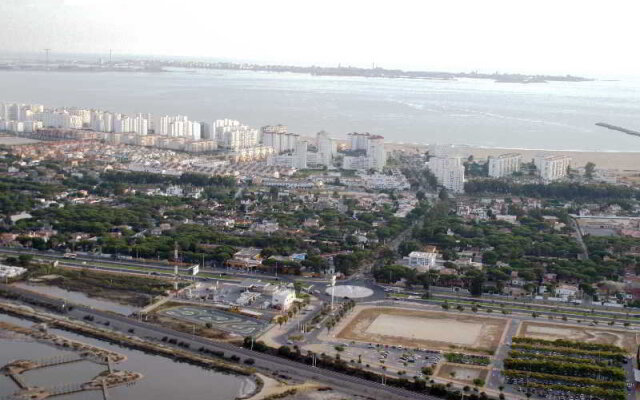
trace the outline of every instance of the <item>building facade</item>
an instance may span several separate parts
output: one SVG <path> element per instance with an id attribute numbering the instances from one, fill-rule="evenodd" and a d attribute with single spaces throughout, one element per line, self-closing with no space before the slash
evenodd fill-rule
<path id="1" fill-rule="evenodd" d="M 571 157 L 560 155 L 539 155 L 534 158 L 534 163 L 536 167 L 538 175 L 546 182 L 551 182 L 566 177 L 571 164 Z"/>
<path id="2" fill-rule="evenodd" d="M 438 183 L 453 193 L 464 193 L 464 182 L 465 170 L 460 158 L 458 157 L 449 157 L 445 158 L 437 157 L 433 157 L 428 163 L 428 167 L 438 180 Z"/>
<path id="3" fill-rule="evenodd" d="M 520 167 L 522 160 L 522 155 L 514 153 L 504 154 L 496 157 L 490 156 L 488 159 L 488 176 L 495 178 L 500 178 L 512 175 L 514 173 L 520 171 Z"/>

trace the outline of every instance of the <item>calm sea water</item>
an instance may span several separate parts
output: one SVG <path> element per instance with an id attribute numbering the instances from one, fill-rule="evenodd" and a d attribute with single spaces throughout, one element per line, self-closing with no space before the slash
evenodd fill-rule
<path id="1" fill-rule="evenodd" d="M 597 122 L 606 122 L 640 131 L 640 80 L 600 81 L 574 83 L 516 84 L 468 79 L 453 81 L 357 78 L 351 77 L 314 77 L 302 74 L 229 71 L 208 71 L 152 73 L 97 73 L 19 72 L 1 71 L 0 76 L 0 101 L 36 102 L 48 105 L 90 107 L 130 113 L 185 114 L 196 120 L 210 121 L 221 118 L 234 118 L 256 127 L 278 123 L 287 124 L 293 132 L 311 136 L 323 128 L 336 137 L 345 137 L 346 133 L 354 131 L 367 131 L 384 135 L 388 141 L 414 143 L 467 144 L 474 146 L 604 151 L 640 151 L 640 138 L 593 126 Z"/>

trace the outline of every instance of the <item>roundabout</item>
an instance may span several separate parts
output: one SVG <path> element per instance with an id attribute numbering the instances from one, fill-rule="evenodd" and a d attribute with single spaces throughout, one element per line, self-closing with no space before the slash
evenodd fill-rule
<path id="1" fill-rule="evenodd" d="M 369 297 L 373 295 L 374 291 L 371 289 L 363 286 L 347 285 L 336 285 L 333 293 L 335 297 L 342 298 L 346 297 L 352 299 L 357 299 Z M 330 296 L 332 293 L 332 288 L 328 287 L 325 291 L 326 294 Z"/>

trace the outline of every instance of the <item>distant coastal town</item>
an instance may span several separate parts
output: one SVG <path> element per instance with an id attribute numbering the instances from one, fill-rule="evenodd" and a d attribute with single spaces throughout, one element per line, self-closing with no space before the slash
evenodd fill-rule
<path id="1" fill-rule="evenodd" d="M 562 180 L 571 174 L 572 156 L 558 152 L 527 152 L 527 160 L 521 152 L 511 151 L 487 154 L 484 163 L 474 171 L 468 167 L 476 152 L 464 146 L 429 145 L 420 150 L 420 146 L 402 146 L 386 144 L 383 136 L 367 133 L 347 133 L 347 140 L 335 138 L 325 131 L 320 131 L 312 138 L 289 132 L 287 125 L 268 125 L 257 129 L 232 119 L 217 119 L 212 122 L 195 121 L 184 115 L 153 115 L 148 113 L 126 114 L 101 110 L 72 107 L 46 107 L 40 104 L 0 103 L 0 130 L 30 139 L 50 141 L 96 141 L 115 146 L 125 145 L 198 155 L 176 164 L 171 162 L 151 161 L 152 157 L 128 164 L 127 169 L 179 174 L 186 169 L 216 175 L 251 171 L 251 178 L 261 177 L 268 179 L 294 175 L 298 171 L 314 169 L 355 171 L 375 176 L 368 185 L 378 188 L 407 188 L 406 180 L 386 177 L 382 173 L 387 163 L 389 147 L 403 151 L 411 150 L 429 152 L 428 166 L 443 187 L 453 193 L 463 193 L 466 180 L 482 168 L 485 176 L 498 179 L 522 174 L 522 168 L 533 168 L 539 180 L 546 183 Z M 616 184 L 618 173 L 614 169 L 600 168 L 595 172 L 602 181 Z M 313 185 L 307 181 L 295 185 Z"/>
<path id="2" fill-rule="evenodd" d="M 421 71 L 383 68 L 374 64 L 370 68 L 338 65 L 334 67 L 320 66 L 271 65 L 250 63 L 201 61 L 181 59 L 143 59 L 128 58 L 115 61 L 110 57 L 99 57 L 94 63 L 81 60 L 61 60 L 49 62 L 48 57 L 44 62 L 40 59 L 30 62 L 22 60 L 0 63 L 0 70 L 6 71 L 17 70 L 73 72 L 168 72 L 177 68 L 191 70 L 199 69 L 216 70 L 232 70 L 266 72 L 310 74 L 316 76 L 331 76 L 408 79 L 449 80 L 464 78 L 493 80 L 500 83 L 543 83 L 556 81 L 567 82 L 577 82 L 592 81 L 593 79 L 568 74 L 562 75 L 526 74 L 493 72 L 495 73 L 465 72 Z"/>

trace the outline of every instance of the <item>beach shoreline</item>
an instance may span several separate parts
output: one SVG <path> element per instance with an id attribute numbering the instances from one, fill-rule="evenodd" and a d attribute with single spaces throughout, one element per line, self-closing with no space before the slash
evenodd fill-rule
<path id="1" fill-rule="evenodd" d="M 532 149 L 498 148 L 478 147 L 462 145 L 437 145 L 438 148 L 460 156 L 464 156 L 473 155 L 475 159 L 485 159 L 490 156 L 496 156 L 508 153 L 517 153 L 522 155 L 525 162 L 531 161 L 535 155 L 543 153 L 548 154 L 566 155 L 572 158 L 572 167 L 576 168 L 583 167 L 587 162 L 591 162 L 595 163 L 597 168 L 610 169 L 622 172 L 640 172 L 640 152 L 622 152 L 604 151 L 600 152 L 573 150 L 554 150 Z M 385 146 L 388 152 L 396 150 L 414 152 L 427 152 L 431 146 L 429 145 L 386 142 Z"/>

